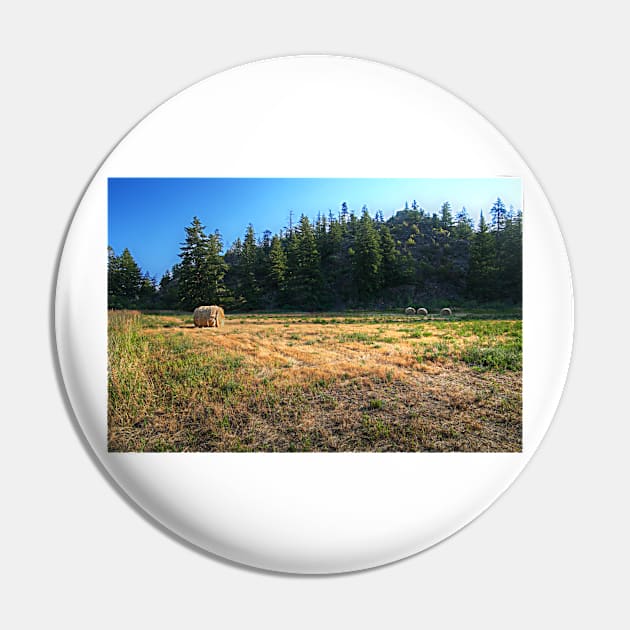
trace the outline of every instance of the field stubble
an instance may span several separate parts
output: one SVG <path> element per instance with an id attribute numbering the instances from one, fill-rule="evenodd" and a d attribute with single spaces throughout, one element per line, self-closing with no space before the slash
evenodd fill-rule
<path id="1" fill-rule="evenodd" d="M 522 450 L 522 328 L 520 319 L 424 319 L 382 314 L 330 314 L 230 315 L 222 329 L 195 329 L 189 314 L 142 314 L 125 310 L 109 313 L 108 400 L 108 446 L 111 451 L 518 451 Z"/>

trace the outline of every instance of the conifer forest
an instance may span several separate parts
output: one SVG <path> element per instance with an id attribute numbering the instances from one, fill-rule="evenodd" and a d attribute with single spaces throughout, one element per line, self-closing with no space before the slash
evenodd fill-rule
<path id="1" fill-rule="evenodd" d="M 356 214 L 344 202 L 337 213 L 321 213 L 315 218 L 289 215 L 286 228 L 274 234 L 267 230 L 257 234 L 253 225 L 244 226 L 243 235 L 225 250 L 221 233 L 207 229 L 196 216 L 187 227 L 183 227 L 179 261 L 159 279 L 139 267 L 128 248 L 118 254 L 110 248 L 108 262 L 108 304 L 110 308 L 171 309 L 192 310 L 200 304 L 220 304 L 228 311 L 304 310 L 389 309 L 416 304 L 487 303 L 520 304 L 522 288 L 522 210 L 506 206 L 498 197 L 493 206 L 473 219 L 464 207 L 455 214 L 447 201 L 438 212 L 428 213 L 413 202 L 386 221 L 378 210 L 373 217 L 366 207 Z"/>

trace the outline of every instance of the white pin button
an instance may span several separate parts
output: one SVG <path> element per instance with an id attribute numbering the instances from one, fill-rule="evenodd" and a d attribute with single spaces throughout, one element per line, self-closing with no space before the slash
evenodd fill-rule
<path id="1" fill-rule="evenodd" d="M 57 346 L 64 382 L 77 419 L 95 453 L 113 479 L 146 512 L 182 538 L 211 553 L 257 568 L 298 573 L 331 573 L 370 568 L 415 554 L 453 534 L 490 506 L 522 471 L 546 433 L 560 399 L 569 364 L 573 332 L 573 303 L 569 264 L 558 224 L 543 191 L 519 154 L 490 123 L 458 98 L 424 79 L 378 63 L 328 56 L 303 56 L 268 60 L 239 67 L 201 81 L 159 106 L 128 133 L 99 168 L 77 209 L 62 254 L 56 297 Z M 200 294 L 174 287 L 178 312 L 158 313 L 118 286 L 116 296 L 132 296 L 116 305 L 147 310 L 141 319 L 126 321 L 145 354 L 126 354 L 124 331 L 112 330 L 108 346 L 108 314 L 108 244 L 119 258 L 126 246 L 142 272 L 160 275 L 179 261 L 193 214 L 199 215 L 206 237 L 220 229 L 224 253 L 252 222 L 256 230 L 255 250 L 264 253 L 263 230 L 269 229 L 288 258 L 284 288 L 260 284 L 254 292 L 229 275 L 235 259 L 222 259 L 228 267 L 219 289 Z M 484 281 L 482 257 L 471 263 L 468 237 L 456 236 L 457 214 L 467 199 L 475 233 L 482 208 L 493 240 L 522 209 L 522 300 L 503 319 L 470 296 Z M 317 251 L 320 278 L 305 291 L 294 278 L 310 277 L 307 263 L 291 261 L 292 235 L 306 248 L 308 227 L 299 223 L 301 212 L 314 224 L 318 212 L 353 234 L 341 271 L 351 282 L 343 287 L 324 251 Z M 412 261 L 413 279 L 384 281 L 383 224 L 392 228 L 396 252 Z M 515 198 L 492 226 L 492 203 L 478 202 L 481 189 Z M 438 279 L 438 262 L 427 253 L 428 238 L 451 264 Z M 365 263 L 374 251 L 358 232 L 378 235 L 376 272 Z M 209 203 L 193 212 L 186 199 L 197 194 L 201 181 Z M 259 199 L 243 207 L 210 201 L 237 198 Z M 347 179 L 348 216 L 343 216 L 339 188 Z M 297 317 L 290 309 L 312 299 L 308 313 Z M 436 200 L 452 202 L 452 216 L 442 215 Z M 201 310 L 193 322 L 193 307 L 216 305 L 226 312 Z M 392 206 L 392 186 L 400 186 L 400 206 Z M 495 250 L 494 274 L 507 264 Z M 368 219 L 361 225 L 361 203 L 368 204 Z M 152 304 L 163 308 L 165 292 Z M 138 379 L 128 367 L 137 360 Z M 457 291 L 445 283 L 462 280 Z"/>

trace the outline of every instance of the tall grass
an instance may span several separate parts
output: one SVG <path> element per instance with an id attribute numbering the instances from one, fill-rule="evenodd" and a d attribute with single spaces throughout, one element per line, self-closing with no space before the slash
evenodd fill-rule
<path id="1" fill-rule="evenodd" d="M 148 341 L 142 332 L 140 313 L 135 311 L 111 311 L 108 322 L 108 369 L 109 417 L 118 416 L 124 423 L 133 422 L 146 407 L 147 401 L 153 394 L 151 383 L 146 377 L 146 369 L 151 360 Z"/>
<path id="2" fill-rule="evenodd" d="M 225 403 L 243 386 L 236 377 L 236 372 L 241 370 L 243 358 L 218 348 L 210 348 L 205 352 L 196 351 L 194 341 L 182 333 L 149 335 L 144 332 L 142 316 L 138 312 L 121 311 L 110 314 L 108 335 L 109 339 L 109 419 L 123 425 L 136 423 L 157 414 L 179 414 L 197 400 L 215 400 Z"/>
<path id="3" fill-rule="evenodd" d="M 198 330 L 191 325 L 189 313 L 143 313 L 132 311 L 114 311 L 109 313 L 109 369 L 108 446 L 113 451 L 239 451 L 465 450 L 504 451 L 520 450 L 522 325 L 520 320 L 412 320 L 403 316 L 352 313 L 351 317 L 318 315 L 231 315 L 224 330 Z"/>

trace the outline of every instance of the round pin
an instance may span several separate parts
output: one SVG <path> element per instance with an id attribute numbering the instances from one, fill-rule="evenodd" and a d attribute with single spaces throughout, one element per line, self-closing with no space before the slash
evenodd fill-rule
<path id="1" fill-rule="evenodd" d="M 369 568 L 410 556 L 448 537 L 484 511 L 514 481 L 541 442 L 559 402 L 569 364 L 573 331 L 573 303 L 569 264 L 559 227 L 543 191 L 518 153 L 492 125 L 460 99 L 424 79 L 378 63 L 328 56 L 299 56 L 262 61 L 223 72 L 190 87 L 158 107 L 127 134 L 102 164 L 81 199 L 63 248 L 56 295 L 57 348 L 64 381 L 77 420 L 95 454 L 113 479 L 142 509 L 180 537 L 209 552 L 254 567 L 296 573 L 331 573 Z"/>

